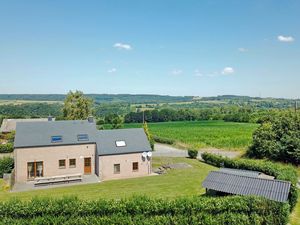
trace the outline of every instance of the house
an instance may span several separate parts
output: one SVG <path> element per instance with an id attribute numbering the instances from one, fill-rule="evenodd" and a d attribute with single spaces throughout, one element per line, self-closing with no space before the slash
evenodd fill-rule
<path id="1" fill-rule="evenodd" d="M 96 125 L 92 118 L 85 121 L 81 120 L 75 121 L 51 121 L 29 122 L 18 122 L 16 128 L 16 133 L 14 145 L 15 171 L 15 182 L 18 183 L 36 180 L 38 178 L 59 176 L 76 174 L 89 175 L 97 175 L 100 180 L 104 180 L 145 176 L 151 173 L 151 147 L 143 128 L 131 129 L 105 130 L 97 130 Z"/>
<path id="2" fill-rule="evenodd" d="M 203 182 L 202 185 L 207 191 L 211 191 L 229 194 L 242 195 L 252 195 L 264 197 L 268 199 L 280 202 L 286 202 L 288 199 L 291 183 L 286 181 L 278 180 L 270 176 L 266 176 L 260 172 L 247 170 L 241 170 L 225 168 L 222 168 L 218 171 L 211 171 Z"/>
<path id="3" fill-rule="evenodd" d="M 49 121 L 53 121 L 56 119 L 50 116 L 47 118 L 42 118 L 24 119 L 3 119 L 2 124 L 0 129 L 0 133 L 9 133 L 16 130 L 16 126 L 17 122 L 34 122 Z"/>

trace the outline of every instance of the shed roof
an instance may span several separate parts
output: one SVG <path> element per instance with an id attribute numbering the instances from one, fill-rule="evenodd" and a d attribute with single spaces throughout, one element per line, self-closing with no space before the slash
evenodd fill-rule
<path id="1" fill-rule="evenodd" d="M 286 202 L 288 198 L 291 183 L 286 181 L 265 179 L 242 175 L 233 174 L 220 171 L 211 171 L 202 184 L 203 187 L 209 189 L 226 193 L 241 195 L 252 195 L 261 196 L 271 200 L 282 202 Z"/>
<path id="2" fill-rule="evenodd" d="M 224 172 L 230 174 L 241 175 L 251 177 L 259 177 L 259 176 L 261 173 L 262 172 L 247 170 L 234 169 L 230 168 L 220 168 L 219 172 Z"/>

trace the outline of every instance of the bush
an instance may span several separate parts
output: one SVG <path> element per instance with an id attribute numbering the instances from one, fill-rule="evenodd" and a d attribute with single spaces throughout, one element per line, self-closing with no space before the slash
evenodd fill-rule
<path id="1" fill-rule="evenodd" d="M 243 169 L 263 172 L 264 173 L 273 176 L 277 179 L 283 180 L 291 182 L 291 186 L 289 196 L 289 202 L 292 210 L 297 202 L 298 194 L 296 185 L 298 180 L 297 172 L 293 166 L 289 165 L 285 165 L 264 160 L 242 159 L 230 159 L 230 158 L 212 154 L 208 153 L 203 153 L 201 156 L 204 161 L 212 165 L 219 167 L 222 165 L 229 168 Z"/>
<path id="2" fill-rule="evenodd" d="M 261 124 L 259 128 L 254 132 L 253 137 L 253 143 L 251 147 L 247 151 L 248 156 L 258 158 L 266 158 L 286 162 L 290 162 L 296 164 L 300 164 L 300 116 L 297 114 L 286 113 L 279 116 L 273 118 Z"/>
<path id="3" fill-rule="evenodd" d="M 198 151 L 194 149 L 189 149 L 188 152 L 189 157 L 193 159 L 196 159 L 198 155 Z"/>
<path id="4" fill-rule="evenodd" d="M 0 153 L 9 153 L 13 152 L 14 149 L 13 144 L 14 143 L 6 143 L 8 144 L 4 144 L 0 145 Z"/>
<path id="5" fill-rule="evenodd" d="M 155 142 L 166 144 L 167 144 L 171 145 L 175 143 L 175 141 L 171 139 L 165 138 L 163 137 L 153 136 Z"/>
<path id="6" fill-rule="evenodd" d="M 13 158 L 9 157 L 4 157 L 1 159 L 0 157 L 0 178 L 4 177 L 3 176 L 3 173 L 11 173 L 14 167 L 14 162 Z"/>
<path id="7" fill-rule="evenodd" d="M 51 199 L 47 198 L 37 198 L 23 202 L 15 199 L 7 202 L 0 202 L 0 220 L 7 224 L 150 224 L 200 224 L 213 225 L 230 224 L 234 225 L 247 224 L 264 224 L 281 225 L 287 223 L 289 212 L 289 205 L 285 203 L 279 203 L 262 198 L 246 196 L 232 196 L 220 198 L 202 197 L 189 197 L 173 199 L 156 199 L 145 197 L 136 196 L 132 198 L 117 200 L 103 200 L 83 201 L 76 198 Z"/>

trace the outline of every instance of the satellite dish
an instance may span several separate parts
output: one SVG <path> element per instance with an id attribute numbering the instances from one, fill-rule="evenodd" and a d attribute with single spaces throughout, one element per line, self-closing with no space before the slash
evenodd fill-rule
<path id="1" fill-rule="evenodd" d="M 152 152 L 148 152 L 147 155 L 149 158 L 152 157 Z"/>
<path id="2" fill-rule="evenodd" d="M 142 157 L 146 158 L 147 156 L 147 152 L 143 152 L 142 155 Z"/>

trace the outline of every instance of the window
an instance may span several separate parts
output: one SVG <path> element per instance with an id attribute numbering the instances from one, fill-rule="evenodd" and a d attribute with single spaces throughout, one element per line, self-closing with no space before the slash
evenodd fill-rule
<path id="1" fill-rule="evenodd" d="M 69 167 L 71 168 L 75 168 L 76 166 L 76 159 L 69 159 Z"/>
<path id="2" fill-rule="evenodd" d="M 66 160 L 64 159 L 60 160 L 59 161 L 59 169 L 64 169 L 66 166 Z"/>
<path id="3" fill-rule="evenodd" d="M 114 174 L 119 174 L 120 172 L 120 164 L 114 164 Z"/>
<path id="4" fill-rule="evenodd" d="M 51 136 L 51 142 L 53 143 L 62 142 L 62 136 Z"/>
<path id="5" fill-rule="evenodd" d="M 27 165 L 27 178 L 28 180 L 32 180 L 37 177 L 43 177 L 43 162 L 41 161 L 37 162 L 28 162 Z"/>
<path id="6" fill-rule="evenodd" d="M 119 147 L 125 147 L 126 145 L 125 141 L 116 141 L 116 146 Z"/>
<path id="7" fill-rule="evenodd" d="M 88 134 L 78 134 L 77 137 L 78 141 L 88 141 L 89 139 Z"/>
<path id="8" fill-rule="evenodd" d="M 132 168 L 133 172 L 137 172 L 138 170 L 138 162 L 133 162 L 132 164 Z"/>

